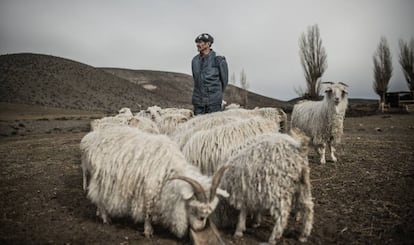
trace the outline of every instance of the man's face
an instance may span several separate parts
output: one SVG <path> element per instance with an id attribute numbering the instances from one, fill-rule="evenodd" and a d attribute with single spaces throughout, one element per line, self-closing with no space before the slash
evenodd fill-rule
<path id="1" fill-rule="evenodd" d="M 200 52 L 205 51 L 205 50 L 210 48 L 210 43 L 208 42 L 200 41 L 196 43 L 197 49 Z"/>

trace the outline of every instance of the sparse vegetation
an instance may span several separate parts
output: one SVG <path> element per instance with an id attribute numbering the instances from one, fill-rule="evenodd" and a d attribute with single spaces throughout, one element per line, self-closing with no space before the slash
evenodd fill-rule
<path id="1" fill-rule="evenodd" d="M 243 68 L 240 75 L 240 82 L 242 90 L 241 91 L 241 97 L 243 102 L 241 103 L 243 104 L 246 109 L 248 105 L 248 95 L 249 83 L 248 83 L 246 74 Z"/>
<path id="2" fill-rule="evenodd" d="M 0 174 L 0 208 L 3 212 L 0 216 L 0 244 L 101 244 L 190 244 L 189 240 L 179 240 L 161 226 L 155 226 L 157 235 L 150 241 L 142 236 L 144 224 L 135 224 L 129 219 L 114 219 L 113 225 L 104 225 L 96 218 L 96 209 L 86 198 L 82 188 L 79 145 L 80 140 L 90 129 L 90 120 L 111 115 L 127 103 L 133 108 L 142 109 L 160 102 L 159 106 L 187 107 L 192 89 L 192 79 L 188 75 L 150 71 L 138 71 L 103 68 L 92 68 L 80 63 L 50 56 L 24 55 L 0 56 L 0 92 L 0 156 L 2 163 Z M 413 114 L 397 114 L 366 116 L 368 111 L 372 115 L 376 100 L 351 100 L 348 112 L 354 117 L 345 119 L 343 142 L 338 146 L 339 163 L 334 166 L 329 162 L 324 166 L 317 164 L 318 158 L 313 150 L 310 155 L 312 193 L 315 205 L 315 225 L 307 244 L 410 244 L 413 240 L 413 230 L 414 180 L 412 171 L 414 134 Z M 271 232 L 273 221 L 265 214 L 262 224 L 259 228 L 252 228 L 252 221 L 248 220 L 245 238 L 237 240 L 232 237 L 232 230 L 221 230 L 224 238 L 232 244 L 254 244 L 265 241 Z M 279 107 L 288 112 L 297 100 L 283 102 L 248 92 L 248 107 Z M 140 91 L 130 79 L 147 79 L 160 89 L 151 94 Z M 298 244 L 294 231 L 295 222 L 290 222 L 280 242 L 284 244 Z M 47 72 L 36 72 L 53 67 L 49 72 L 59 74 L 49 77 Z M 234 89 L 239 92 L 241 88 L 232 86 L 225 90 Z M 26 66 L 31 69 L 19 69 Z M 4 67 L 10 67 L 3 73 Z M 115 71 L 111 75 L 108 70 Z M 53 98 L 51 90 L 56 94 Z"/>
<path id="3" fill-rule="evenodd" d="M 405 41 L 401 39 L 399 42 L 399 47 L 400 51 L 399 62 L 402 68 L 407 84 L 412 95 L 414 96 L 414 40 L 412 37 L 409 43 L 403 42 Z"/>
<path id="4" fill-rule="evenodd" d="M 380 96 L 380 102 L 379 107 L 383 112 L 385 98 L 385 94 L 388 90 L 388 85 L 393 73 L 392 58 L 387 40 L 385 37 L 381 37 L 380 43 L 379 43 L 376 51 L 373 57 L 373 61 L 374 65 L 373 72 L 374 77 L 373 88 L 375 92 Z"/>
<path id="5" fill-rule="evenodd" d="M 124 218 L 114 219 L 113 225 L 104 225 L 96 216 L 96 208 L 87 199 L 82 189 L 82 172 L 80 164 L 79 142 L 89 129 L 86 125 L 89 122 L 47 120 L 49 121 L 20 120 L 12 123 L 16 126 L 5 137 L 0 129 L 0 157 L 2 161 L 2 171 L 0 171 L 1 193 L 0 207 L 4 214 L 0 216 L 0 244 L 42 244 L 46 243 L 77 244 L 154 244 L 167 245 L 190 244 L 189 240 L 180 240 L 160 226 L 154 226 L 157 235 L 150 241 L 142 236 L 143 223 L 134 224 L 132 220 Z M 345 136 L 338 150 L 341 157 L 337 165 L 333 166 L 331 162 L 324 166 L 317 164 L 318 158 L 316 153 L 312 151 L 310 157 L 312 193 L 315 206 L 315 223 L 307 244 L 412 244 L 414 231 L 412 225 L 414 221 L 412 209 L 414 202 L 414 178 L 412 170 L 414 134 L 413 115 L 377 115 L 370 117 L 354 117 L 345 119 Z M 221 230 L 222 236 L 231 244 L 256 244 L 266 241 L 272 230 L 273 220 L 266 214 L 261 226 L 257 228 L 252 227 L 252 220 L 248 220 L 246 233 L 243 239 L 237 240 L 232 237 L 233 229 Z M 294 219 L 288 225 L 280 241 L 281 244 L 298 244 Z M 20 122 L 24 124 L 25 128 L 19 127 Z"/>
<path id="6" fill-rule="evenodd" d="M 313 25 L 307 29 L 307 34 L 303 33 L 299 40 L 300 54 L 300 58 L 302 66 L 304 71 L 305 79 L 307 83 L 307 92 L 306 97 L 312 100 L 318 100 L 320 92 L 320 79 L 325 71 L 327 67 L 327 55 L 324 47 L 323 47 L 318 25 Z M 299 92 L 302 89 L 298 89 Z"/>
<path id="7" fill-rule="evenodd" d="M 240 103 L 240 96 L 236 88 L 237 84 L 236 77 L 235 73 L 233 72 L 230 77 L 229 81 L 229 85 L 233 85 L 231 86 L 227 86 L 225 92 L 225 94 L 228 95 L 224 97 L 226 98 L 228 104 L 233 103 Z"/>

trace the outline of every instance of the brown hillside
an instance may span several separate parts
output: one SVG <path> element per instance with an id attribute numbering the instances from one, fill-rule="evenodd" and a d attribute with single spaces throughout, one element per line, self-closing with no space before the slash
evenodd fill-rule
<path id="1" fill-rule="evenodd" d="M 123 107 L 128 107 L 135 111 L 154 105 L 158 105 L 162 107 L 171 107 L 192 108 L 191 101 L 193 82 L 191 75 L 171 72 L 140 70 L 132 70 L 117 68 L 97 68 L 71 60 L 47 55 L 26 53 L 20 54 L 0 55 L 0 102 L 41 106 L 48 107 L 92 111 L 100 111 L 112 113 Z M 286 112 L 290 112 L 296 100 L 286 102 L 249 92 L 247 108 L 262 107 L 276 107 L 283 108 Z M 349 115 L 358 115 L 367 111 L 371 113 L 376 111 L 375 101 L 369 100 L 359 101 L 350 99 Z M 237 103 L 243 105 L 240 88 L 230 85 L 226 88 L 224 99 L 229 103 Z"/>
<path id="2" fill-rule="evenodd" d="M 46 55 L 34 54 L 26 54 L 20 54 L 4 55 L 0 56 L 0 102 L 17 103 L 22 104 L 37 105 L 60 108 L 88 110 L 115 111 L 122 107 L 129 107 L 134 110 L 138 110 L 140 106 L 145 107 L 156 104 L 166 107 L 176 105 L 175 101 L 170 101 L 164 100 L 162 95 L 150 91 L 119 77 L 108 73 L 94 67 L 70 60 Z"/>
<path id="3" fill-rule="evenodd" d="M 114 112 L 123 107 L 128 107 L 135 111 L 153 105 L 158 105 L 162 107 L 178 107 L 191 108 L 192 80 L 191 75 L 170 72 L 135 70 L 112 68 L 97 68 L 71 60 L 53 56 L 28 53 L 0 55 L 0 102 L 43 106 L 57 108 Z M 263 106 L 277 106 L 279 101 L 264 97 L 250 92 L 248 107 Z M 240 102 L 228 95 L 230 91 L 240 89 L 229 85 L 225 98 L 233 102 Z"/>
<path id="4" fill-rule="evenodd" d="M 131 70 L 115 68 L 100 68 L 105 71 L 139 85 L 143 87 L 148 86 L 153 89 L 154 92 L 158 94 L 162 94 L 166 101 L 175 101 L 180 104 L 184 105 L 184 107 L 192 107 L 191 103 L 191 99 L 193 87 L 193 80 L 191 75 L 169 72 L 138 70 Z M 275 107 L 286 107 L 288 103 L 253 93 L 249 91 L 247 108 L 262 107 L 266 107 L 270 106 Z M 240 95 L 242 90 L 239 88 L 229 84 L 225 92 L 224 99 L 229 103 L 234 103 L 243 104 Z"/>
<path id="5" fill-rule="evenodd" d="M 117 68 L 99 68 L 102 70 L 126 80 L 148 90 L 151 94 L 162 95 L 163 100 L 171 102 L 177 107 L 192 108 L 191 101 L 193 81 L 192 76 L 185 74 L 171 72 L 167 72 L 146 70 L 133 70 Z"/>

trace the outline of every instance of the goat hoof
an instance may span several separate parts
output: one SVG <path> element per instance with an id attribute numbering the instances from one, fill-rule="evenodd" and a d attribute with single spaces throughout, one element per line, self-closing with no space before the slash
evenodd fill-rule
<path id="1" fill-rule="evenodd" d="M 253 228 L 257 228 L 260 227 L 260 223 L 257 223 L 252 225 Z"/>
<path id="2" fill-rule="evenodd" d="M 276 245 L 276 240 L 272 240 L 272 241 L 269 240 L 267 244 L 270 245 Z"/>
<path id="3" fill-rule="evenodd" d="M 111 218 L 105 213 L 100 212 L 99 215 L 102 220 L 104 224 L 111 224 Z"/>
<path id="4" fill-rule="evenodd" d="M 243 237 L 243 232 L 237 231 L 236 231 L 234 235 L 235 238 L 239 238 Z"/>
<path id="5" fill-rule="evenodd" d="M 154 238 L 153 237 L 153 230 L 152 226 L 147 226 L 149 227 L 145 227 L 144 230 L 144 236 L 148 239 Z"/>
<path id="6" fill-rule="evenodd" d="M 103 220 L 103 224 L 109 225 L 110 223 L 111 225 L 111 220 L 108 218 L 104 219 Z"/>
<path id="7" fill-rule="evenodd" d="M 144 234 L 145 238 L 149 239 L 153 238 L 153 233 L 151 232 L 144 232 Z"/>
<path id="8" fill-rule="evenodd" d="M 302 220 L 302 215 L 299 213 L 297 213 L 295 217 L 295 221 L 298 222 Z"/>

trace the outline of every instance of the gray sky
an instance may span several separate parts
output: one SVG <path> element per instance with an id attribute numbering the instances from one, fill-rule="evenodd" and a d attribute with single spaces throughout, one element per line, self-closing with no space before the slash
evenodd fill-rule
<path id="1" fill-rule="evenodd" d="M 49 54 L 71 59 L 97 67 L 113 67 L 170 71 L 191 74 L 191 59 L 196 53 L 194 38 L 202 32 L 208 32 L 216 39 L 212 49 L 226 57 L 231 73 L 235 72 L 237 81 L 243 68 L 245 70 L 251 91 L 278 99 L 287 100 L 297 96 L 293 88 L 305 87 L 305 81 L 300 63 L 298 41 L 301 34 L 311 25 L 318 24 L 322 40 L 328 56 L 328 67 L 321 80 L 340 80 L 350 85 L 350 98 L 377 98 L 372 88 L 372 58 L 381 36 L 386 36 L 393 56 L 394 74 L 390 82 L 390 91 L 409 90 L 398 62 L 398 39 L 407 41 L 414 36 L 414 0 L 340 0 L 242 1 L 238 0 L 222 1 L 218 0 L 200 1 L 170 0 L 160 1 L 150 0 L 112 1 L 0 0 L 0 54 L 28 52 Z"/>

